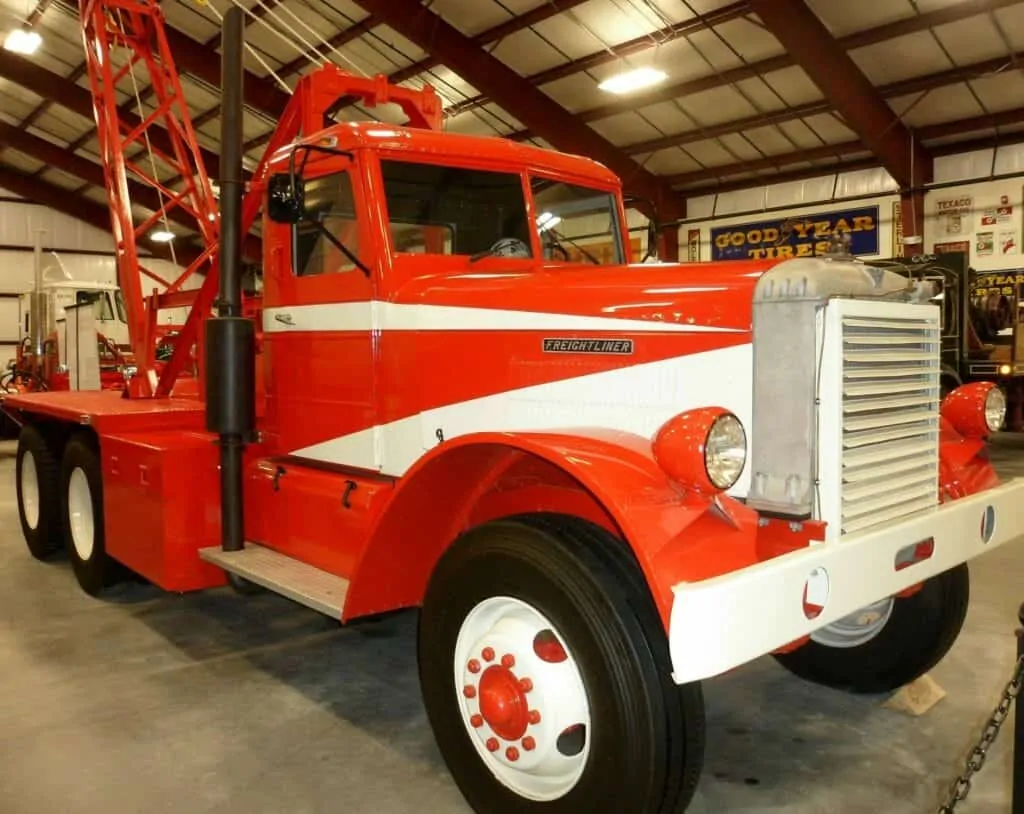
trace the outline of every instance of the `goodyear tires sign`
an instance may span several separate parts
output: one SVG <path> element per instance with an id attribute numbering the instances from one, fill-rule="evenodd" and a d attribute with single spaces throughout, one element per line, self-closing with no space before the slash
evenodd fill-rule
<path id="1" fill-rule="evenodd" d="M 814 256 L 827 252 L 830 238 L 837 232 L 850 234 L 851 241 L 851 253 L 855 255 L 871 255 L 879 253 L 879 206 L 861 208 L 713 228 L 711 232 L 712 260 L 761 259 Z"/>

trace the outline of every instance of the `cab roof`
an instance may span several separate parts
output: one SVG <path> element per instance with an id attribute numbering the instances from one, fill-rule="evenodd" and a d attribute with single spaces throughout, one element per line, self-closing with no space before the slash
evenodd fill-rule
<path id="1" fill-rule="evenodd" d="M 380 152 L 407 153 L 410 160 L 415 160 L 417 156 L 449 156 L 455 161 L 484 161 L 500 169 L 518 170 L 527 169 L 591 180 L 599 185 L 619 189 L 621 185 L 619 178 L 602 164 L 591 159 L 529 145 L 498 137 L 472 135 L 398 126 L 380 122 L 344 122 L 330 127 L 310 137 L 297 140 L 301 144 L 321 144 L 336 138 L 335 148 L 351 150 L 367 149 Z M 275 163 L 286 156 L 294 145 L 287 145 L 274 156 Z"/>

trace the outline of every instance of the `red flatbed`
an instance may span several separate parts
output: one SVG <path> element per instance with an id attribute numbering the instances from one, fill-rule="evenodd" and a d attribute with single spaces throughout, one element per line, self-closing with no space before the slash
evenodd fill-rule
<path id="1" fill-rule="evenodd" d="M 3 403 L 5 409 L 45 416 L 69 423 L 92 426 L 99 434 L 130 432 L 142 432 L 150 430 L 205 430 L 204 405 L 199 400 L 190 398 L 136 399 L 123 398 L 121 392 L 107 391 L 62 391 L 19 394 L 6 396 Z"/>

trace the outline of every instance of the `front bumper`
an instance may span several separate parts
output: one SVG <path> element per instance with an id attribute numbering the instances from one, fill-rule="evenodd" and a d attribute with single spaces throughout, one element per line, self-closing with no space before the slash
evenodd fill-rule
<path id="1" fill-rule="evenodd" d="M 670 618 L 669 637 L 674 679 L 678 684 L 710 678 L 785 646 L 872 603 L 903 590 L 1024 535 L 1024 477 L 999 486 L 910 516 L 887 525 L 852 534 L 830 543 L 821 543 L 710 580 L 673 585 L 674 598 Z M 898 552 L 932 538 L 935 550 L 930 558 L 896 571 L 895 563 Z M 805 587 L 811 574 L 823 572 L 826 578 L 816 577 L 818 588 L 827 581 L 827 591 L 816 592 L 815 603 L 824 609 L 811 621 L 804 612 Z M 988 541 L 982 538 L 986 512 L 994 521 Z"/>

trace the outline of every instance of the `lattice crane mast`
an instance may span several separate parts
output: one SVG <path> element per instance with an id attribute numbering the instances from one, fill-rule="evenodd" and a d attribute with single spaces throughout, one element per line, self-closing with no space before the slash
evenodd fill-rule
<path id="1" fill-rule="evenodd" d="M 105 177 L 116 249 L 119 283 L 123 291 L 138 372 L 129 383 L 128 394 L 134 398 L 169 396 L 196 344 L 201 368 L 204 357 L 202 323 L 211 315 L 217 293 L 221 254 L 220 213 L 165 31 L 163 14 L 156 0 L 81 0 L 80 7 L 87 69 L 92 90 L 98 142 Z M 329 62 L 300 80 L 249 183 L 241 208 L 241 236 L 248 234 L 259 212 L 267 161 L 280 148 L 298 136 L 322 130 L 326 112 L 342 97 L 356 97 L 369 107 L 393 102 L 403 108 L 411 126 L 441 129 L 442 102 L 431 86 L 417 91 L 390 85 L 385 77 L 363 78 L 345 73 Z M 146 266 L 139 252 L 139 241 L 159 223 L 167 230 L 171 219 L 201 236 L 202 250 L 176 259 L 185 267 L 177 276 L 167 279 Z M 168 363 L 159 372 L 154 357 L 158 311 L 188 305 L 191 310 Z M 144 219 L 136 217 L 131 196 L 132 180 L 153 189 L 159 198 L 160 208 Z M 119 89 L 133 94 L 138 114 L 132 114 L 118 99 Z M 139 88 L 149 85 L 153 111 L 144 111 Z M 199 289 L 185 289 L 185 283 L 198 272 L 206 276 Z M 148 280 L 164 290 L 146 289 Z M 175 190 L 164 179 L 177 178 Z"/>

